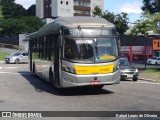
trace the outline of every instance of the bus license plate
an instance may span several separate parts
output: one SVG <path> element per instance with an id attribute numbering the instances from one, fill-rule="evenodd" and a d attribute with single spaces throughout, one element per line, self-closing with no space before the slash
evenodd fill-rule
<path id="1" fill-rule="evenodd" d="M 100 81 L 92 81 L 91 80 L 90 85 L 99 85 L 100 83 Z"/>

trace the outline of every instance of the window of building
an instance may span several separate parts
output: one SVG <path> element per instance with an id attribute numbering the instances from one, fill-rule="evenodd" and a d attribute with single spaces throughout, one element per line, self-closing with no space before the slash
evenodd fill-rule
<path id="1" fill-rule="evenodd" d="M 101 9 L 102 9 L 102 5 L 97 6 Z"/>
<path id="2" fill-rule="evenodd" d="M 82 2 L 78 2 L 78 6 L 82 6 Z"/>
<path id="3" fill-rule="evenodd" d="M 65 9 L 63 8 L 61 8 L 61 13 L 65 13 Z"/>
<path id="4" fill-rule="evenodd" d="M 70 2 L 66 1 L 66 5 L 70 4 L 68 3 Z"/>
<path id="5" fill-rule="evenodd" d="M 74 6 L 83 6 L 83 2 L 77 1 L 75 1 L 74 4 Z"/>
<path id="6" fill-rule="evenodd" d="M 63 1 L 59 1 L 61 2 L 62 5 L 63 3 Z"/>
<path id="7" fill-rule="evenodd" d="M 70 9 L 66 9 L 67 14 L 68 13 L 71 13 L 71 10 Z"/>
<path id="8" fill-rule="evenodd" d="M 88 10 L 83 11 L 84 14 L 90 14 L 90 11 Z"/>
<path id="9" fill-rule="evenodd" d="M 84 2 L 84 6 L 86 7 L 90 7 L 90 3 L 88 2 Z"/>
<path id="10" fill-rule="evenodd" d="M 82 14 L 84 12 L 81 10 L 74 10 L 74 13 Z"/>

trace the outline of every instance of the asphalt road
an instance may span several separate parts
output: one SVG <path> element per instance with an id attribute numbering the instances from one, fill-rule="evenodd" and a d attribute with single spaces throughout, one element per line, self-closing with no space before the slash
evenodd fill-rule
<path id="1" fill-rule="evenodd" d="M 39 78 L 30 73 L 27 64 L 8 64 L 0 63 L 0 111 L 160 111 L 160 84 L 142 81 L 132 82 L 134 81 L 121 81 L 121 83 L 117 85 L 106 86 L 101 90 L 97 90 L 89 88 L 76 88 L 61 90 L 53 89 L 50 85 Z M 106 119 L 104 118 L 95 118 L 92 120 L 101 119 Z M 122 120 L 126 119 L 128 120 L 128 118 L 122 118 Z M 86 119 L 84 118 L 76 118 L 79 119 Z M 109 118 L 112 120 L 114 118 Z M 150 120 L 150 118 L 147 119 Z"/>

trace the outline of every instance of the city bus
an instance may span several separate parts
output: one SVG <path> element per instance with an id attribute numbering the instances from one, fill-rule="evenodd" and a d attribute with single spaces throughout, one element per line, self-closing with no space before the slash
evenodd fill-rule
<path id="1" fill-rule="evenodd" d="M 29 56 L 30 70 L 41 78 L 49 82 L 53 87 L 60 88 L 64 88 L 84 86 L 93 86 L 101 89 L 105 85 L 119 84 L 120 80 L 119 57 L 120 42 L 118 33 L 116 31 L 115 25 L 109 22 L 102 18 L 92 17 L 60 17 L 55 19 L 50 23 L 45 25 L 36 32 L 31 34 L 29 38 Z"/>

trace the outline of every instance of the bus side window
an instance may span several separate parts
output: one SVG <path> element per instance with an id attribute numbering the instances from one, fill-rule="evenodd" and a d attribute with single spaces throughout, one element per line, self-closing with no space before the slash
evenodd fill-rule
<path id="1" fill-rule="evenodd" d="M 75 59 L 75 48 L 74 50 L 75 45 L 75 41 L 70 39 L 71 40 L 65 40 L 65 47 L 64 51 L 65 51 L 64 57 L 67 59 Z"/>
<path id="2" fill-rule="evenodd" d="M 50 55 L 51 53 L 51 60 L 54 61 L 55 49 L 55 36 L 53 35 L 52 34 L 50 40 L 51 44 L 51 48 L 50 51 L 51 49 Z"/>

